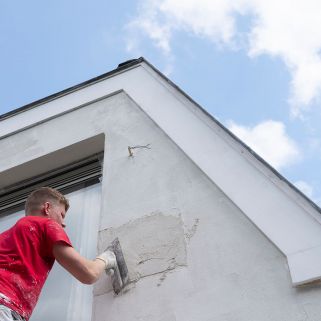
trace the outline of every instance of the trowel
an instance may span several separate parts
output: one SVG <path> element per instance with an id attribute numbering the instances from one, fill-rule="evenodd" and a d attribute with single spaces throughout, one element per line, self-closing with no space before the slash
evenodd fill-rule
<path id="1" fill-rule="evenodd" d="M 108 271 L 108 275 L 110 275 L 114 292 L 116 293 L 114 294 L 119 294 L 120 292 L 129 282 L 128 270 L 124 257 L 120 244 L 119 240 L 117 237 L 110 245 L 106 250 L 110 250 L 111 251 L 115 254 L 116 258 L 117 264 L 116 268 L 114 268 Z"/>

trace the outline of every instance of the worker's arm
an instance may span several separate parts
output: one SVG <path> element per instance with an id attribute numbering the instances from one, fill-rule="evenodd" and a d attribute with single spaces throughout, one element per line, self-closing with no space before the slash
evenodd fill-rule
<path id="1" fill-rule="evenodd" d="M 54 256 L 61 266 L 62 266 L 70 273 L 81 282 L 85 284 L 92 284 L 98 280 L 103 271 L 107 269 L 112 268 L 115 263 L 113 256 L 113 253 L 109 253 L 105 252 L 94 260 L 89 260 L 81 256 L 74 248 L 59 242 L 53 246 L 53 252 Z"/>

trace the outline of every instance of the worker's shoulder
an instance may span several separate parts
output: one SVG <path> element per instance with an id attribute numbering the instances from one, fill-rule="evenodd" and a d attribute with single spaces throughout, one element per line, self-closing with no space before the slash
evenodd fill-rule
<path id="1" fill-rule="evenodd" d="M 39 228 L 46 226 L 51 220 L 45 217 L 38 216 L 34 216 L 28 215 L 30 216 L 25 216 L 21 218 L 16 222 L 16 225 L 17 227 L 26 226 L 40 227 Z"/>

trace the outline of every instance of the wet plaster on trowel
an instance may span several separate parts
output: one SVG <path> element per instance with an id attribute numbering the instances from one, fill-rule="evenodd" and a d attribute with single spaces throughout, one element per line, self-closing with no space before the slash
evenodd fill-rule
<path id="1" fill-rule="evenodd" d="M 142 278 L 159 274 L 160 277 L 156 286 L 160 286 L 165 279 L 167 273 L 174 271 L 178 267 L 186 266 L 187 262 L 185 234 L 184 233 L 183 222 L 180 216 L 167 215 L 159 212 L 146 216 L 142 217 L 115 228 L 109 228 L 104 230 L 99 233 L 98 249 L 100 253 L 105 250 L 114 238 L 118 236 L 129 271 L 130 284 L 124 289 L 123 293 L 129 290 Z M 94 295 L 101 295 L 112 290 L 110 282 L 106 275 L 97 282 L 94 288 Z"/>

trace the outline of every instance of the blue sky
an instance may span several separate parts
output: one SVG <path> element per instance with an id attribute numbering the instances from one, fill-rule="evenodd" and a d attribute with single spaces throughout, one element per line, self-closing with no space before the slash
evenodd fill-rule
<path id="1" fill-rule="evenodd" d="M 321 81 L 321 31 L 318 13 L 321 9 L 321 5 L 315 0 L 298 1 L 254 0 L 237 0 L 233 2 L 226 0 L 191 0 L 187 1 L 171 0 L 150 0 L 109 2 L 100 0 L 84 1 L 63 1 L 47 2 L 31 0 L 27 2 L 3 1 L 0 5 L 0 83 L 2 90 L 0 97 L 0 114 L 4 113 L 116 68 L 118 64 L 128 59 L 143 56 L 208 111 L 256 151 L 282 174 L 315 201 L 321 205 L 321 174 L 319 169 L 321 154 L 321 112 L 320 103 Z"/>

